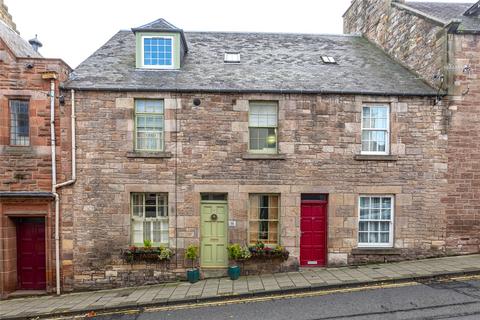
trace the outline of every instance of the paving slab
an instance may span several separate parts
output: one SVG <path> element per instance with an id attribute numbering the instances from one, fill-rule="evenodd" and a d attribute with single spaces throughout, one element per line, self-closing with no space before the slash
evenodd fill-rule
<path id="1" fill-rule="evenodd" d="M 324 268 L 309 268 L 294 272 L 248 276 L 243 276 L 235 281 L 225 278 L 203 280 L 193 284 L 181 282 L 148 286 L 66 294 L 61 296 L 41 296 L 25 298 L 17 298 L 0 301 L 0 319 L 25 319 L 35 317 L 42 317 L 83 313 L 94 310 L 104 310 L 159 305 L 167 303 L 182 303 L 200 300 L 223 299 L 231 297 L 241 297 L 260 294 L 272 294 L 295 290 L 299 291 L 309 289 L 318 290 L 335 287 L 362 285 L 396 281 L 412 281 L 419 277 L 429 278 L 433 277 L 469 274 L 480 274 L 480 254 L 473 255 L 369 265 L 356 267 Z"/>

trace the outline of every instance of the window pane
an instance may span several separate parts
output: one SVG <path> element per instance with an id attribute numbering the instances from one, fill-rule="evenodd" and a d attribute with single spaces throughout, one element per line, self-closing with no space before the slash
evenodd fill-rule
<path id="1" fill-rule="evenodd" d="M 386 147 L 388 139 L 388 107 L 377 107 L 363 107 L 362 112 L 362 124 L 363 128 L 362 135 L 362 151 L 369 152 L 386 152 Z"/>
<path id="2" fill-rule="evenodd" d="M 164 128 L 164 118 L 163 114 L 164 108 L 164 104 L 163 100 L 136 100 L 136 111 L 135 115 L 136 119 L 136 125 L 135 148 L 138 150 L 146 150 L 159 151 L 163 150 Z"/>
<path id="3" fill-rule="evenodd" d="M 173 65 L 172 52 L 172 42 L 173 42 L 171 38 L 163 38 L 159 37 L 157 38 L 144 38 L 143 46 L 144 56 L 144 65 L 150 65 L 169 66 Z"/>
<path id="4" fill-rule="evenodd" d="M 392 210 L 392 198 L 390 197 L 372 196 L 374 197 L 360 197 L 359 204 L 359 217 L 358 238 L 360 244 L 380 244 L 384 245 L 390 243 L 391 222 Z"/>
<path id="5" fill-rule="evenodd" d="M 250 243 L 254 243 L 258 241 L 261 241 L 268 244 L 276 244 L 278 237 L 278 227 L 279 205 L 279 197 L 275 195 L 250 195 L 249 217 L 250 221 L 249 223 L 250 233 Z"/>
<path id="6" fill-rule="evenodd" d="M 134 221 L 136 220 L 132 221 L 132 231 L 133 235 L 132 239 L 133 243 L 143 243 L 143 222 L 141 221 Z"/>
<path id="7" fill-rule="evenodd" d="M 146 240 L 152 240 L 151 235 L 151 222 L 149 221 L 144 221 L 143 224 L 143 240 L 142 242 Z"/>
<path id="8" fill-rule="evenodd" d="M 10 100 L 10 145 L 18 145 L 25 146 L 29 145 L 29 108 L 28 101 L 14 100 Z"/>
<path id="9" fill-rule="evenodd" d="M 141 244 L 145 240 L 150 240 L 156 243 L 168 244 L 168 199 L 166 194 L 156 193 L 131 193 L 132 209 L 132 216 L 135 220 L 132 220 L 132 239 L 133 243 Z"/>

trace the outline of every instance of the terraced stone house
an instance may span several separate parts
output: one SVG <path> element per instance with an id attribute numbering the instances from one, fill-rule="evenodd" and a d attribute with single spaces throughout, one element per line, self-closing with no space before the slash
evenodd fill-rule
<path id="1" fill-rule="evenodd" d="M 249 245 L 261 242 L 270 247 L 281 246 L 289 250 L 289 259 L 279 264 L 257 265 L 262 271 L 283 271 L 306 267 L 318 267 L 420 258 L 479 251 L 479 185 L 478 104 L 480 97 L 479 72 L 479 3 L 450 4 L 371 0 L 354 0 L 344 15 L 345 35 L 213 32 L 186 32 L 162 19 L 128 30 L 120 31 L 73 71 L 62 87 L 66 110 L 74 110 L 75 162 L 71 171 L 77 174 L 75 183 L 60 189 L 60 258 L 63 290 L 91 289 L 156 283 L 183 275 L 190 263 L 184 258 L 184 249 L 192 243 L 200 247 L 199 265 L 205 277 L 223 275 L 228 264 L 226 246 L 230 243 Z M 142 246 L 147 243 L 171 248 L 175 254 L 167 264 L 125 261 L 123 253 L 131 246 Z"/>
<path id="2" fill-rule="evenodd" d="M 386 261 L 448 254 L 453 247 L 455 225 L 461 223 L 451 209 L 455 174 L 449 171 L 453 149 L 448 143 L 448 132 L 454 130 L 457 115 L 452 110 L 460 101 L 450 102 L 444 91 L 449 81 L 467 83 L 468 75 L 454 81 L 452 73 L 444 74 L 443 54 L 420 46 L 424 40 L 436 49 L 427 36 L 438 38 L 437 33 L 424 33 L 424 24 L 433 23 L 429 14 L 424 23 L 419 8 L 390 1 L 354 1 L 345 16 L 346 35 L 204 32 L 185 32 L 162 19 L 128 31 L 120 31 L 76 69 L 64 88 L 75 92 L 79 179 L 73 187 L 73 202 L 62 204 L 67 234 L 73 236 L 74 247 L 68 252 L 74 265 L 69 284 L 79 288 L 124 285 L 161 281 L 165 274 L 155 265 L 122 263 L 121 249 L 148 240 L 177 250 L 168 272 L 180 275 L 186 266 L 182 249 L 191 244 L 199 244 L 201 255 L 199 263 L 205 276 L 216 275 L 228 265 L 225 247 L 230 243 L 253 244 L 260 241 L 270 246 L 281 245 L 291 253 L 280 269 Z M 388 49 L 375 42 L 369 31 L 400 43 L 417 43 L 423 59 L 418 65 L 409 65 L 407 48 Z M 463 37 L 473 45 L 476 35 L 467 35 L 462 23 L 477 27 L 476 8 L 472 8 L 457 29 L 441 26 L 446 38 Z M 418 34 L 395 27 L 395 14 L 401 14 L 419 29 Z M 475 81 L 471 81 L 470 92 L 462 100 L 471 99 L 479 91 Z M 479 56 L 464 61 L 473 67 Z M 439 84 L 434 76 L 443 77 L 445 82 Z M 439 73 L 431 64 L 438 63 Z"/>

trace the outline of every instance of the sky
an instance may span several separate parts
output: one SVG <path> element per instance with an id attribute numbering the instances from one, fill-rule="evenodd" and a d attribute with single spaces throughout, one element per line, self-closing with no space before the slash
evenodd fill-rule
<path id="1" fill-rule="evenodd" d="M 236 0 L 118 0 L 4 0 L 22 37 L 27 40 L 33 38 L 36 33 L 43 46 L 39 51 L 45 57 L 62 59 L 74 68 L 102 45 L 119 30 L 130 29 L 161 18 L 186 31 L 246 31 L 337 34 L 342 33 L 342 16 L 350 4 L 351 0 Z M 472 0 L 435 0 L 439 2 L 475 2 Z"/>

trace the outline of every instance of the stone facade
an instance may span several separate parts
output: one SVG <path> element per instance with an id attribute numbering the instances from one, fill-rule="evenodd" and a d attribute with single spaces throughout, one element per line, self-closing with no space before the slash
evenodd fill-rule
<path id="1" fill-rule="evenodd" d="M 52 192 L 50 138 L 50 98 L 48 94 L 50 87 L 50 80 L 42 78 L 45 71 L 56 74 L 55 85 L 57 89 L 55 93 L 57 156 L 58 181 L 63 181 L 71 176 L 70 121 L 70 109 L 60 106 L 58 100 L 59 92 L 58 88 L 61 81 L 65 81 L 70 68 L 60 60 L 52 59 L 16 57 L 3 41 L 0 34 L 0 104 L 0 194 L 0 246 L 0 296 L 17 289 L 17 245 L 16 225 L 20 218 L 43 217 L 46 230 L 46 252 L 47 260 L 46 281 L 46 291 L 52 291 L 55 285 L 54 275 L 53 216 L 53 197 L 31 196 L 39 192 Z M 28 101 L 29 111 L 29 136 L 30 142 L 28 146 L 13 146 L 10 142 L 10 109 L 9 104 L 11 99 Z M 11 197 L 7 195 L 12 192 L 31 192 L 28 197 Z"/>
<path id="2" fill-rule="evenodd" d="M 4 0 L 0 0 L 0 21 L 2 21 L 10 27 L 17 32 L 18 32 L 16 29 L 16 24 L 13 22 L 11 14 L 8 11 L 8 7 L 5 5 Z"/>
<path id="3" fill-rule="evenodd" d="M 415 72 L 432 85 L 449 93 L 444 99 L 447 106 L 446 111 L 448 142 L 448 191 L 442 202 L 446 205 L 447 233 L 447 251 L 454 253 L 471 253 L 480 251 L 480 217 L 479 204 L 480 192 L 478 180 L 480 176 L 480 169 L 478 165 L 479 149 L 478 141 L 480 136 L 478 109 L 480 98 L 480 35 L 447 32 L 447 27 L 430 17 L 420 15 L 396 5 L 395 1 L 373 0 L 366 1 L 355 0 L 344 15 L 344 33 L 359 32 L 383 49 L 389 55 Z"/>
<path id="4" fill-rule="evenodd" d="M 446 192 L 447 144 L 443 104 L 434 104 L 431 98 L 334 95 L 196 94 L 90 91 L 76 91 L 78 180 L 73 186 L 65 188 L 62 194 L 62 245 L 62 258 L 65 289 L 71 290 L 159 282 L 169 275 L 183 275 L 186 265 L 182 248 L 200 241 L 200 205 L 202 193 L 228 193 L 228 217 L 237 223 L 229 228 L 228 237 L 229 242 L 247 243 L 249 193 L 273 193 L 281 195 L 280 242 L 290 253 L 290 257 L 283 265 L 283 270 L 298 267 L 300 232 L 300 203 L 302 194 L 311 193 L 328 194 L 328 259 L 330 265 L 363 262 L 364 254 L 373 254 L 382 260 L 415 258 L 419 255 L 430 256 L 445 255 L 446 215 L 439 198 Z M 120 252 L 131 244 L 130 192 L 168 192 L 170 247 L 177 252 L 166 272 L 159 272 L 144 264 L 127 264 L 120 259 Z M 395 196 L 394 249 L 378 253 L 357 249 L 358 217 L 358 196 L 363 195 L 387 194 Z M 248 108 L 250 100 L 270 100 L 279 102 L 279 152 L 283 157 L 259 160 L 248 159 Z M 165 152 L 157 157 L 147 157 L 133 152 L 134 119 L 134 99 L 165 99 Z M 391 161 L 354 158 L 360 151 L 360 119 L 362 105 L 379 102 L 391 106 Z M 199 108 L 192 105 L 194 97 L 202 100 Z"/>

